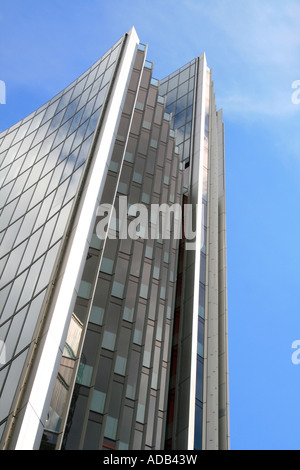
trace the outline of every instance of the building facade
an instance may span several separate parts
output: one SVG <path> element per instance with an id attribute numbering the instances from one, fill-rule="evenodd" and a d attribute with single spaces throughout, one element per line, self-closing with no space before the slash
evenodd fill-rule
<path id="1" fill-rule="evenodd" d="M 1 396 L 0 436 L 2 449 L 107 449 L 126 450 L 229 449 L 229 410 L 228 387 L 226 248 L 224 129 L 221 111 L 216 111 L 212 77 L 204 54 L 161 81 L 152 77 L 153 64 L 146 60 L 147 47 L 141 44 L 133 27 L 96 63 L 62 92 L 29 116 L 0 134 L 1 234 L 0 392 Z"/>

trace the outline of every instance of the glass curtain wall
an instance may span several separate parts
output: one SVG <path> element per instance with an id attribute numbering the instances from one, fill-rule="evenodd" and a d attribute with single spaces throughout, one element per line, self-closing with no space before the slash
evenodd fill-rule
<path id="1" fill-rule="evenodd" d="M 0 393 L 1 397 L 0 436 L 3 432 L 8 418 L 11 412 L 15 396 L 12 390 L 17 390 L 21 375 L 36 334 L 43 303 L 60 250 L 64 235 L 84 170 L 89 151 L 123 41 L 121 40 L 89 69 L 60 93 L 40 108 L 7 130 L 0 134 L 0 217 L 1 262 L 0 267 L 1 280 L 0 293 L 0 339 L 6 344 L 6 363 L 0 368 Z"/>

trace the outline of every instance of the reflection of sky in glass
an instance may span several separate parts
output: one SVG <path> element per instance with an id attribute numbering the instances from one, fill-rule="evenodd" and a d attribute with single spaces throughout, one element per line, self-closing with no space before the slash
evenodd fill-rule
<path id="1" fill-rule="evenodd" d="M 171 127 L 176 130 L 176 145 L 178 145 L 181 150 L 181 158 L 184 160 L 188 158 L 189 154 L 191 127 L 193 97 L 194 75 L 195 68 L 194 61 L 192 62 L 178 71 L 161 81 L 159 87 L 159 94 L 166 97 L 166 112 L 172 115 Z"/>
<path id="2" fill-rule="evenodd" d="M 75 196 L 77 192 L 93 136 L 120 49 L 121 41 L 73 83 L 51 100 L 29 116 L 0 134 L 0 215 L 1 263 L 0 267 L 1 283 L 0 339 L 7 342 L 7 361 L 13 360 L 10 371 L 14 370 L 14 364 L 18 365 L 14 372 L 19 374 L 26 356 L 22 356 L 22 360 L 13 358 L 23 348 L 28 348 L 31 341 L 42 302 L 48 285 Z M 9 411 L 13 397 L 11 391 L 1 389 L 3 400 L 3 413 Z M 3 381 L 9 372 L 8 366 L 2 371 Z M 12 379 L 7 382 L 11 388 Z"/>

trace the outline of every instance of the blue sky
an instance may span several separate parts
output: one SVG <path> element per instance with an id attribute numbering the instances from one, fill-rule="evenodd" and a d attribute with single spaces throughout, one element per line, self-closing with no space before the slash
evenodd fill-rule
<path id="1" fill-rule="evenodd" d="M 292 103 L 292 83 L 300 78 L 300 0 L 217 0 L 213 1 L 201 0 L 113 0 L 109 2 L 102 0 L 2 0 L 0 6 L 0 79 L 6 83 L 6 105 L 0 105 L 0 131 L 13 124 L 50 99 L 93 63 L 127 31 L 134 25 L 142 42 L 149 45 L 147 58 L 154 62 L 154 78 L 163 78 L 204 51 L 213 73 L 217 106 L 224 111 L 226 153 L 228 268 L 229 340 L 231 449 L 300 449 L 300 366 L 292 363 L 292 341 L 300 339 L 300 125 L 300 104 Z"/>

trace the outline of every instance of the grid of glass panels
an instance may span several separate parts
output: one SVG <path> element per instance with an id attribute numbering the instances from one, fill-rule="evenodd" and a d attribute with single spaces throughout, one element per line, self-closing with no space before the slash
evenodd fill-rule
<path id="1" fill-rule="evenodd" d="M 175 276 L 178 240 L 164 240 L 160 232 L 157 239 L 147 238 L 142 230 L 137 240 L 119 238 L 120 220 L 121 214 L 117 213 L 116 218 L 111 221 L 110 229 L 116 232 L 116 239 L 104 239 L 99 275 L 93 297 L 84 289 L 82 293 L 91 308 L 86 337 L 83 347 L 62 448 L 67 449 L 159 449 L 163 447 L 166 415 L 175 286 Z M 144 67 L 139 86 L 139 73 L 134 68 L 103 194 L 102 203 L 114 200 L 116 209 L 121 197 L 127 196 L 129 206 L 141 202 L 150 209 L 150 203 L 164 203 L 181 202 L 182 173 L 179 169 L 179 154 L 174 148 L 174 138 L 170 132 L 170 122 L 164 111 L 163 100 L 159 97 L 156 82 L 151 79 L 151 66 L 147 63 Z M 132 109 L 129 104 L 135 105 L 131 124 Z M 130 93 L 136 89 L 136 96 Z"/>
<path id="2" fill-rule="evenodd" d="M 176 142 L 181 150 L 181 157 L 184 163 L 184 167 L 187 168 L 189 160 L 191 148 L 191 139 L 194 93 L 196 68 L 196 59 L 161 81 L 159 86 L 160 94 L 164 96 L 166 100 L 166 110 L 172 114 L 172 125 L 176 133 Z M 207 70 L 207 84 L 205 110 L 205 132 L 203 170 L 203 180 L 202 184 L 203 188 L 201 248 L 199 299 L 198 337 L 197 358 L 196 387 L 196 394 L 195 401 L 196 406 L 194 443 L 195 449 L 201 449 L 202 431 L 203 384 L 203 358 L 204 336 L 205 300 L 206 270 L 206 243 L 207 221 L 208 158 L 209 120 L 209 102 L 210 72 Z M 171 375 L 171 381 L 170 386 L 173 391 L 170 395 L 169 427 L 167 435 L 167 446 L 172 446 L 173 412 L 175 388 L 171 385 L 175 383 Z M 178 371 L 176 372 L 177 343 L 173 339 L 174 345 L 174 355 L 173 359 L 174 377 Z M 181 272 L 179 270 L 178 274 L 180 283 Z M 180 317 L 180 309 L 178 309 L 178 314 Z M 177 338 L 177 334 L 175 329 L 174 333 Z"/>
<path id="3" fill-rule="evenodd" d="M 195 59 L 188 64 L 159 82 L 159 93 L 166 98 L 166 112 L 172 115 L 171 127 L 176 131 L 176 145 L 179 145 L 182 161 L 188 161 L 190 153 L 190 144 L 192 125 L 194 91 L 195 74 Z"/>
<path id="4" fill-rule="evenodd" d="M 6 345 L 6 363 L 0 368 L 0 385 L 1 405 L 0 424 L 2 432 L 10 411 L 14 396 L 11 390 L 16 390 L 34 334 L 45 295 L 59 251 L 61 243 L 78 189 L 94 134 L 121 48 L 122 39 L 89 69 L 70 85 L 46 104 L 18 123 L 0 134 L 0 235 L 1 247 L 0 338 Z"/>
<path id="5" fill-rule="evenodd" d="M 74 350 L 69 345 L 74 328 L 71 324 L 48 414 L 41 445 L 41 449 L 53 449 L 57 446 L 68 446 L 75 449 L 80 445 L 80 436 L 84 432 L 82 427 L 74 427 L 73 420 L 69 417 L 84 413 L 82 407 L 87 402 L 81 395 L 86 395 L 86 391 L 91 382 L 95 359 L 97 355 L 99 338 L 101 334 L 105 310 L 102 298 L 107 299 L 109 286 L 107 279 L 103 279 L 101 289 L 92 295 L 98 276 L 101 262 L 101 272 L 111 274 L 116 253 L 116 245 L 110 239 L 110 258 L 103 257 L 103 243 L 96 234 L 96 223 L 74 309 L 73 318 L 82 323 L 82 334 L 78 341 L 79 346 L 75 355 L 69 352 Z M 113 204 L 117 186 L 117 175 L 122 162 L 125 146 L 125 135 L 128 124 L 128 117 L 132 114 L 146 48 L 139 46 L 131 77 L 113 153 L 102 196 L 102 202 Z M 101 423 L 96 418 L 88 427 L 83 448 L 95 448 L 100 445 L 98 431 Z M 63 417 L 69 411 L 65 408 L 71 399 L 70 391 L 75 380 L 75 391 L 71 401 L 77 405 L 71 406 L 64 436 L 63 444 L 61 431 L 64 427 L 65 422 Z M 98 410 L 102 410 L 102 405 L 96 404 L 105 398 L 105 387 L 96 391 L 91 405 Z M 112 331 L 107 331 L 103 340 L 107 347 L 112 346 L 114 339 Z M 87 326 L 87 319 L 88 315 L 90 321 L 86 335 L 86 340 L 82 354 L 80 353 Z M 118 358 L 118 366 L 124 366 L 124 360 Z M 110 361 L 102 360 L 101 365 L 110 364 Z M 113 314 L 111 320 L 117 320 Z M 111 322 L 110 330 L 115 326 Z M 64 366 L 69 363 L 69 370 Z M 80 359 L 78 371 L 76 366 Z"/>

